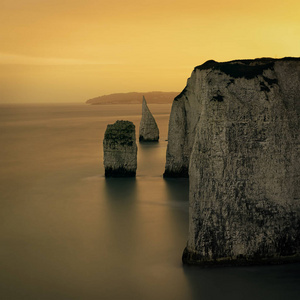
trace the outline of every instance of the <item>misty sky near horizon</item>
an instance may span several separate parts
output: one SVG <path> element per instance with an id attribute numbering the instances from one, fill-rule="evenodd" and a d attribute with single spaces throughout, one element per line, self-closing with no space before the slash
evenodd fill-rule
<path id="1" fill-rule="evenodd" d="M 12 1 L 0 0 L 0 103 L 14 103 L 83 102 L 87 99 L 102 95 L 121 92 L 174 91 L 181 91 L 195 66 L 203 63 L 209 59 L 221 61 L 243 58 L 300 56 L 300 2 L 296 0 L 279 1 L 209 0 L 142 0 L 112 0 L 108 1 L 80 0 L 16 0 Z"/>

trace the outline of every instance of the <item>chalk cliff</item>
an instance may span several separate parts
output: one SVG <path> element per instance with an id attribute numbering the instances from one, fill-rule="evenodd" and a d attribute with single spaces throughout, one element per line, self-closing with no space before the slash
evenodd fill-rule
<path id="1" fill-rule="evenodd" d="M 183 255 L 183 262 L 194 264 L 238 264 L 276 262 L 288 259 L 299 259 L 300 249 L 300 74 L 300 58 L 271 59 L 266 58 L 253 60 L 242 60 L 220 63 L 209 61 L 195 68 L 182 93 L 174 99 L 169 126 L 169 140 L 165 175 L 186 176 L 189 172 L 190 182 L 190 214 L 188 243 Z"/>
<path id="2" fill-rule="evenodd" d="M 133 177 L 136 175 L 137 163 L 137 149 L 135 133 L 135 126 L 132 122 L 126 121 L 117 121 L 113 124 L 109 124 L 105 132 L 103 143 L 103 153 L 104 157 L 105 177 Z"/>
<path id="3" fill-rule="evenodd" d="M 184 90 L 174 99 L 171 112 L 169 124 L 168 141 L 165 170 L 164 177 L 188 177 L 189 160 L 194 140 L 196 130 L 196 126 L 204 109 L 204 99 L 211 97 L 212 102 L 221 103 L 224 98 L 237 97 L 237 100 L 247 93 L 247 97 L 251 97 L 251 94 L 265 98 L 272 97 L 275 90 L 279 89 L 278 80 L 280 80 L 284 90 L 281 89 L 280 93 L 286 95 L 288 91 L 287 82 L 283 78 L 282 72 L 277 69 L 282 68 L 289 68 L 298 65 L 300 58 L 294 58 L 274 59 L 265 58 L 253 60 L 240 60 L 222 63 L 218 63 L 214 61 L 208 61 L 202 65 L 195 68 Z M 293 78 L 293 82 L 296 82 L 299 75 L 297 69 L 291 69 L 289 74 L 289 70 L 284 70 Z"/>
<path id="4" fill-rule="evenodd" d="M 144 96 L 143 95 L 142 110 L 142 116 L 139 129 L 139 140 L 142 141 L 158 141 L 159 137 L 159 130 L 156 122 L 151 112 L 148 107 Z"/>

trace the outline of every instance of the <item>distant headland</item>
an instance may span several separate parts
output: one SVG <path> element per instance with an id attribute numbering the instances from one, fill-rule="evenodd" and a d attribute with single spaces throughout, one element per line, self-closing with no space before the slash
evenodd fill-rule
<path id="1" fill-rule="evenodd" d="M 154 91 L 152 92 L 138 92 L 120 93 L 116 93 L 108 95 L 105 95 L 93 98 L 86 101 L 86 104 L 98 105 L 109 104 L 141 104 L 144 96 L 147 98 L 147 102 L 151 104 L 165 104 L 172 103 L 174 99 L 180 92 L 166 92 Z"/>

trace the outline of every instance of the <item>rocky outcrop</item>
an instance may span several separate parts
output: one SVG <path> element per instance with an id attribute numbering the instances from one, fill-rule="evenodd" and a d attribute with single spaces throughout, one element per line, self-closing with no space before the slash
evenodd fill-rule
<path id="1" fill-rule="evenodd" d="M 174 100 L 170 120 L 166 172 L 177 174 L 189 172 L 190 182 L 189 199 L 190 203 L 189 230 L 188 243 L 183 255 L 183 262 L 193 264 L 240 264 L 276 262 L 299 259 L 300 249 L 300 127 L 300 58 L 287 58 L 278 60 L 265 58 L 254 60 L 242 60 L 220 63 L 209 61 L 195 68 L 183 92 Z"/>
<path id="2" fill-rule="evenodd" d="M 126 121 L 118 121 L 113 124 L 108 125 L 104 135 L 103 146 L 104 159 L 105 175 L 107 177 L 132 177 L 136 175 L 137 163 L 137 149 L 135 133 L 135 126 L 132 122 Z"/>
<path id="3" fill-rule="evenodd" d="M 143 95 L 142 110 L 142 116 L 139 129 L 139 140 L 142 141 L 158 141 L 159 137 L 159 130 L 156 122 L 153 116 L 148 107 L 144 96 Z"/>

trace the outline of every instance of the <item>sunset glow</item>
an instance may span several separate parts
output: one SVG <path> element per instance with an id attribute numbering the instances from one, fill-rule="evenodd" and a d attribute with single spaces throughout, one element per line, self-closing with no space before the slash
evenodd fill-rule
<path id="1" fill-rule="evenodd" d="M 300 56 L 300 2 L 296 0 L 279 1 L 209 0 L 121 0 L 100 1 L 90 0 L 16 0 L 12 1 L 0 0 L 1 9 L 0 14 L 0 103 L 29 102 L 83 102 L 89 98 L 112 93 L 138 91 L 180 91 L 184 86 L 193 68 L 209 59 L 221 61 L 243 58 Z"/>

